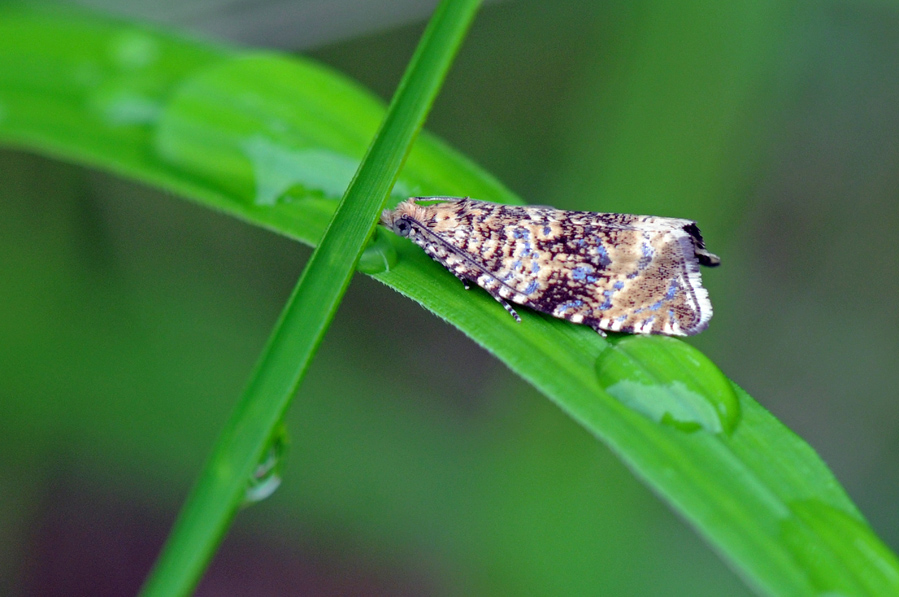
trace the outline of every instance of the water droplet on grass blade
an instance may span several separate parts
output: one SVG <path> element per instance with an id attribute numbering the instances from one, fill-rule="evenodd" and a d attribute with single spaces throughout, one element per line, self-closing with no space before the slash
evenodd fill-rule
<path id="1" fill-rule="evenodd" d="M 266 55 L 242 56 L 217 61 L 186 76 L 168 95 L 155 130 L 153 146 L 159 158 L 169 166 L 213 185 L 229 199 L 250 203 L 255 207 L 276 207 L 286 217 L 295 217 L 289 208 L 300 202 L 303 211 L 310 209 L 326 221 L 353 178 L 372 135 L 383 117 L 383 107 L 371 98 L 333 79 L 331 73 L 323 73 L 318 65 Z M 392 194 L 405 197 L 413 184 L 399 180 Z M 329 101 L 332 95 L 346 99 L 345 103 Z M 141 53 L 138 47 L 130 51 L 139 57 Z M 353 112 L 351 120 L 347 120 L 347 109 Z"/>
<path id="2" fill-rule="evenodd" d="M 358 167 L 359 160 L 335 152 L 319 149 L 290 149 L 262 135 L 255 135 L 241 144 L 245 154 L 251 161 L 256 181 L 256 191 L 255 202 L 260 205 L 273 205 L 279 202 L 289 201 L 292 195 L 303 196 L 312 193 L 320 194 L 324 198 L 339 199 L 342 195 Z M 298 186 L 302 189 L 293 189 Z"/>
<path id="3" fill-rule="evenodd" d="M 372 237 L 361 256 L 357 267 L 358 271 L 368 274 L 376 274 L 388 271 L 396 264 L 398 256 L 395 248 L 390 240 L 380 227 L 377 227 Z"/>
<path id="4" fill-rule="evenodd" d="M 251 162 L 256 182 L 255 204 L 272 205 L 289 202 L 296 197 L 318 196 L 322 198 L 340 200 L 359 167 L 359 159 L 333 151 L 317 148 L 305 148 L 295 149 L 279 144 L 274 140 L 257 134 L 244 141 L 241 147 Z M 408 192 L 402 181 L 396 181 L 391 195 L 406 197 Z"/>
<path id="5" fill-rule="evenodd" d="M 89 101 L 92 108 L 104 119 L 107 124 L 114 126 L 141 125 L 153 124 L 158 118 L 162 108 L 158 103 L 147 95 L 143 95 L 136 89 L 120 86 L 118 81 L 107 85 L 102 85 L 96 88 L 90 96 Z"/>
<path id="6" fill-rule="evenodd" d="M 112 62 L 124 70 L 136 70 L 146 68 L 157 61 L 161 52 L 158 42 L 150 35 L 137 31 L 125 31 L 114 36 L 110 41 L 109 52 Z"/>
<path id="7" fill-rule="evenodd" d="M 736 426 L 740 417 L 739 401 L 730 382 L 717 366 L 699 351 L 683 341 L 663 336 L 629 336 L 609 345 L 597 359 L 596 370 L 600 384 L 611 395 L 627 406 L 657 422 L 688 432 L 703 430 L 709 432 L 730 434 Z"/>
<path id="8" fill-rule="evenodd" d="M 252 504 L 268 498 L 280 486 L 282 479 L 281 475 L 283 468 L 284 456 L 287 449 L 288 441 L 286 429 L 282 425 L 276 431 L 268 447 L 256 467 L 248 483 L 244 497 L 244 505 Z"/>

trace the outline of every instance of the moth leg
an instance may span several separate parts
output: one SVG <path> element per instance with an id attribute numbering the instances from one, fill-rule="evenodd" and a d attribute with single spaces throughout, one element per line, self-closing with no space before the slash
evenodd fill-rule
<path id="1" fill-rule="evenodd" d="M 601 337 L 606 338 L 607 336 L 607 332 L 599 327 L 598 325 L 595 325 L 591 326 Z"/>
<path id="2" fill-rule="evenodd" d="M 522 323 L 520 317 L 512 307 L 499 293 L 497 287 L 500 283 L 493 275 L 488 273 L 482 268 L 478 268 L 477 272 L 480 272 L 481 275 L 475 283 L 486 291 L 491 296 L 504 307 L 504 308 L 518 323 Z M 469 280 L 454 271 L 454 275 L 462 281 L 466 290 L 469 288 Z"/>
<path id="3" fill-rule="evenodd" d="M 470 281 L 466 278 L 460 274 L 453 270 L 450 270 L 456 278 L 457 277 L 463 284 L 463 286 L 465 290 L 469 290 L 471 286 L 470 285 Z"/>
<path id="4" fill-rule="evenodd" d="M 516 322 L 521 323 L 520 317 L 510 304 L 503 298 L 494 293 L 490 292 L 490 295 L 501 304 L 504 308 L 516 321 Z"/>

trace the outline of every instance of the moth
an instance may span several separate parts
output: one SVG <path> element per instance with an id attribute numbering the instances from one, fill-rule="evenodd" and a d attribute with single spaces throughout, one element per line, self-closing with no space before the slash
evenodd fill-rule
<path id="1" fill-rule="evenodd" d="M 518 322 L 522 321 L 509 302 L 579 324 L 588 325 L 604 336 L 606 332 L 687 336 L 704 331 L 713 313 L 707 290 L 702 285 L 699 266 L 718 266 L 721 259 L 707 251 L 695 221 L 664 217 L 562 210 L 540 206 L 513 206 L 456 197 L 413 197 L 382 213 L 380 222 L 397 234 L 410 239 L 462 281 L 467 290 L 472 281 L 493 296 Z"/>

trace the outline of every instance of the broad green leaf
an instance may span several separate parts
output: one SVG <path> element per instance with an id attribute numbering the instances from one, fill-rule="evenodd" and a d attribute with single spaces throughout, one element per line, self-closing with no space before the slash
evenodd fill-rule
<path id="1" fill-rule="evenodd" d="M 810 447 L 728 380 L 706 358 L 678 340 L 635 338 L 609 342 L 588 329 L 526 311 L 517 325 L 492 298 L 476 290 L 465 292 L 458 281 L 411 244 L 388 233 L 379 233 L 359 267 L 454 325 L 535 386 L 613 450 L 645 482 L 684 517 L 758 590 L 779 594 L 890 594 L 899 592 L 899 562 L 879 541 L 828 469 Z M 304 60 L 210 46 L 141 28 L 79 15 L 5 7 L 0 10 L 0 141 L 130 176 L 315 246 L 384 113 L 378 101 L 340 75 Z M 396 183 L 394 200 L 406 194 L 467 195 L 491 201 L 520 202 L 485 172 L 425 133 L 418 140 Z"/>

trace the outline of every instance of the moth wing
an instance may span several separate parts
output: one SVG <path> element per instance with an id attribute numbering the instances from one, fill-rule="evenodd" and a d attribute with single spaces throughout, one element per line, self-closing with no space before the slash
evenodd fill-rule
<path id="1" fill-rule="evenodd" d="M 515 302 L 560 318 L 589 325 L 600 331 L 678 335 L 692 335 L 705 329 L 712 313 L 706 290 L 702 287 L 694 238 L 684 227 L 692 222 L 685 220 L 611 214 L 579 214 L 586 222 L 570 216 L 564 219 L 565 225 L 544 242 L 537 242 L 532 261 L 524 264 L 508 283 L 517 292 L 508 298 Z M 629 219 L 649 221 L 633 223 Z"/>
<path id="2" fill-rule="evenodd" d="M 704 330 L 712 316 L 712 307 L 706 289 L 702 286 L 697 249 L 693 236 L 682 227 L 683 220 L 672 220 L 673 226 L 655 231 L 631 231 L 630 236 L 635 242 L 622 244 L 611 250 L 611 257 L 620 267 L 612 267 L 615 273 L 606 284 L 595 289 L 596 296 L 603 296 L 599 311 L 602 315 L 590 323 L 593 327 L 610 331 L 633 333 L 677 335 L 683 336 L 696 334 Z"/>

